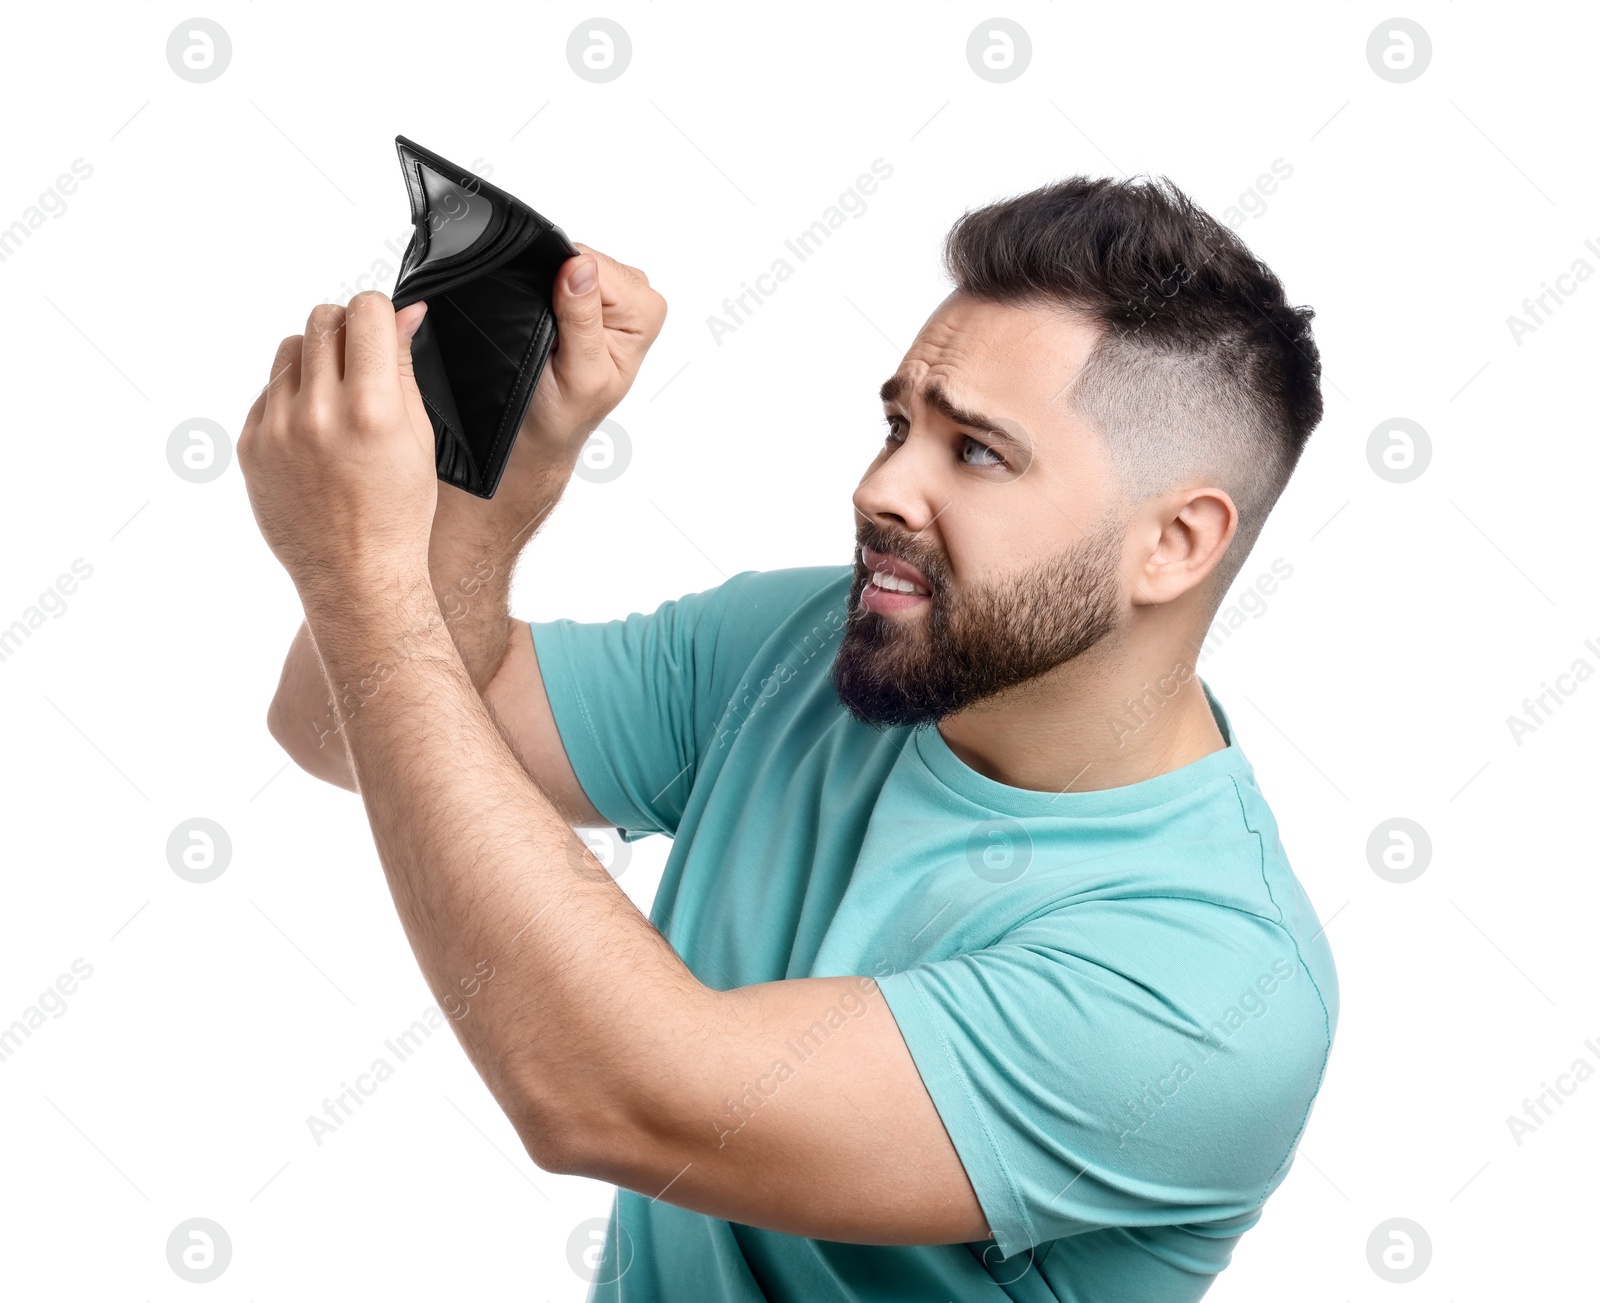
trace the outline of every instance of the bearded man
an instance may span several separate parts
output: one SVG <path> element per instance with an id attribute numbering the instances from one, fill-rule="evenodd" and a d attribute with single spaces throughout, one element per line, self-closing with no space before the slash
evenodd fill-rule
<path id="1" fill-rule="evenodd" d="M 296 584 L 306 612 L 268 718 L 273 734 L 308 772 L 360 793 L 408 939 L 466 1050 L 539 1166 L 619 1186 L 592 1297 L 657 1300 L 892 1299 L 1176 1303 L 1201 1297 L 1287 1173 L 1322 1080 L 1339 1014 L 1333 957 L 1225 710 L 1194 669 L 1208 627 L 1322 414 L 1312 318 L 1237 238 L 1165 181 L 1071 178 L 965 213 L 948 234 L 945 264 L 954 284 L 881 389 L 887 437 L 855 490 L 851 563 L 752 573 L 608 623 L 520 622 L 507 609 L 511 567 L 564 487 L 584 443 L 627 391 L 667 309 L 644 275 L 580 244 L 554 292 L 560 337 L 494 499 L 436 483 L 430 425 L 411 377 L 408 340 L 426 310 L 370 293 L 312 312 L 305 334 L 285 339 L 237 449 L 259 525 Z M 574 829 L 674 840 L 649 918 L 635 909 Z"/>

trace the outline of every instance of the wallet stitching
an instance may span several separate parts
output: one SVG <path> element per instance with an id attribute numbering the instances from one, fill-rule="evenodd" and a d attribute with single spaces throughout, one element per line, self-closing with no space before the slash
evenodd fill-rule
<path id="1" fill-rule="evenodd" d="M 437 417 L 438 424 L 443 426 L 455 440 L 459 451 L 465 460 L 470 472 L 469 483 L 482 483 L 478 466 L 463 430 L 459 429 L 442 408 L 432 400 L 421 384 L 417 383 L 418 393 L 431 413 Z M 435 465 L 439 467 L 441 449 L 436 445 Z M 449 482 L 460 487 L 459 481 L 453 478 Z"/>
<path id="2" fill-rule="evenodd" d="M 471 471 L 471 483 L 483 488 L 488 488 L 485 476 L 485 467 L 496 464 L 513 408 L 520 405 L 526 410 L 526 403 L 518 404 L 515 400 L 515 389 L 512 401 L 507 402 L 488 450 L 485 464 L 482 468 L 473 454 L 470 443 L 442 411 L 423 394 L 424 401 L 430 409 L 438 413 L 441 421 L 457 438 L 461 451 Z M 517 364 L 515 373 L 519 387 L 529 368 L 530 359 L 546 330 L 536 326 L 527 349 L 520 364 Z M 425 294 L 427 298 L 443 297 L 446 302 L 451 302 L 447 294 L 442 294 L 436 289 Z M 548 319 L 554 310 L 547 306 L 541 324 L 548 329 Z M 469 273 L 459 279 L 458 284 L 467 284 L 478 277 Z M 530 239 L 522 242 L 518 252 L 526 249 L 534 240 Z M 502 216 L 499 229 L 504 230 L 506 223 Z M 485 273 L 497 269 L 492 267 L 485 269 Z M 496 266 L 504 266 L 505 262 L 500 262 Z M 414 276 L 423 275 L 414 271 Z M 447 283 L 450 273 L 446 273 Z M 396 293 L 401 292 L 398 285 Z M 507 362 L 512 360 L 506 356 Z"/>
<path id="3" fill-rule="evenodd" d="M 481 484 L 481 476 L 476 460 L 473 456 L 470 444 L 442 410 L 418 387 L 418 392 L 429 409 L 437 415 L 440 421 L 455 438 L 460 452 L 466 461 L 470 471 L 470 482 Z"/>
<path id="4" fill-rule="evenodd" d="M 518 416 L 525 415 L 527 404 L 516 401 L 516 394 L 521 390 L 533 356 L 543 341 L 548 341 L 548 336 L 553 333 L 553 306 L 547 303 L 545 309 L 536 325 L 523 358 L 517 369 L 517 389 L 513 390 L 512 400 L 507 402 L 487 456 L 487 465 L 496 465 L 513 409 L 520 406 L 523 410 Z M 528 387 L 528 398 L 531 403 L 531 390 L 538 383 L 536 378 Z M 518 252 L 525 252 L 534 241 L 528 241 Z M 546 342 L 546 360 L 549 346 Z"/>
<path id="5" fill-rule="evenodd" d="M 501 444 L 514 407 L 523 406 L 525 415 L 526 406 L 515 401 L 517 392 L 522 388 L 523 380 L 529 368 L 530 359 L 547 333 L 546 328 L 554 309 L 547 308 L 535 328 L 522 362 L 517 371 L 518 389 L 513 391 L 512 400 L 507 402 L 488 455 L 488 465 L 496 464 Z M 531 389 L 537 384 L 537 379 L 528 388 L 531 402 Z"/>
<path id="6" fill-rule="evenodd" d="M 536 324 L 530 343 L 521 363 L 515 365 L 516 387 L 504 405 L 500 420 L 489 447 L 486 451 L 485 468 L 496 464 L 501 444 L 504 439 L 506 428 L 509 423 L 512 410 L 519 405 L 525 409 L 527 404 L 516 401 L 516 393 L 529 369 L 529 360 L 531 355 L 538 347 L 541 337 L 546 335 L 553 309 L 547 307 L 539 323 Z M 470 456 L 470 444 L 463 438 L 463 449 L 468 452 L 469 461 L 473 469 L 473 481 L 483 487 L 488 488 L 485 477 L 485 470 L 480 468 L 476 460 Z M 450 303 L 462 317 L 479 330 L 480 334 L 484 333 L 447 295 L 442 295 L 444 301 Z M 512 361 L 485 333 L 484 338 L 509 362 Z"/>
<path id="7" fill-rule="evenodd" d="M 427 229 L 428 202 L 425 187 L 422 182 L 420 171 L 421 160 L 413 157 L 410 166 L 404 168 L 412 211 L 412 220 L 414 231 L 419 237 L 416 261 L 411 269 L 414 274 L 418 264 L 426 260 L 431 244 L 431 234 Z"/>

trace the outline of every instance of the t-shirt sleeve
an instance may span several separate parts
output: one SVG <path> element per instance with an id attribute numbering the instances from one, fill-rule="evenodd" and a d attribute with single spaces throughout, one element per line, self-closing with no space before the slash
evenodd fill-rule
<path id="1" fill-rule="evenodd" d="M 1142 898 L 1080 903 L 1028 921 L 987 948 L 912 967 L 878 981 L 972 1184 L 1001 1253 L 1008 1257 L 1048 1241 L 1097 1229 L 1223 1221 L 1252 1213 L 1281 1180 L 1310 1110 L 1332 1041 L 1326 1008 L 1290 934 L 1268 919 L 1194 899 Z"/>
<path id="2" fill-rule="evenodd" d="M 582 623 L 567 619 L 529 623 L 556 726 L 581 788 L 597 810 L 630 841 L 651 833 L 675 834 L 700 761 L 710 750 L 718 723 L 748 673 L 771 671 L 754 663 L 762 646 L 797 608 L 848 572 L 840 566 L 739 573 L 718 586 L 661 603 L 655 611 L 604 622 Z"/>

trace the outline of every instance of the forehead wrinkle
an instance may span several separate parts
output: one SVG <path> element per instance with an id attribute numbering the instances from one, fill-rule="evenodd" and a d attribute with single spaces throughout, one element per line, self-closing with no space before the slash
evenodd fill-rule
<path id="1" fill-rule="evenodd" d="M 1021 447 L 1019 441 L 1005 428 L 1000 419 L 964 408 L 953 400 L 936 379 L 920 390 L 923 401 L 955 424 L 982 431 L 997 442 L 1002 441 L 1014 447 Z M 880 388 L 880 398 L 885 403 L 900 401 L 910 386 L 902 373 L 896 373 Z"/>

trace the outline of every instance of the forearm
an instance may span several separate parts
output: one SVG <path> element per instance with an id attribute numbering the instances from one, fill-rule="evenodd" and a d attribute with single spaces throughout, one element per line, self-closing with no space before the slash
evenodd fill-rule
<path id="1" fill-rule="evenodd" d="M 552 459 L 524 482 L 518 502 L 479 499 L 441 483 L 430 542 L 430 572 L 435 596 L 454 643 L 477 691 L 483 693 L 503 662 L 510 630 L 509 595 L 512 571 L 521 552 L 555 506 L 571 474 L 574 456 Z M 315 777 L 354 792 L 356 783 L 342 736 L 347 721 L 376 693 L 393 669 L 394 654 L 363 667 L 355 680 L 329 676 L 304 621 L 291 644 L 267 718 L 270 732 L 300 766 Z"/>
<path id="2" fill-rule="evenodd" d="M 489 685 L 504 658 L 510 625 L 509 596 L 512 574 L 519 556 L 555 506 L 571 474 L 572 462 L 548 463 L 515 499 L 482 500 L 452 486 L 441 483 L 430 542 L 429 566 L 435 595 L 463 664 L 480 694 Z"/>
<path id="3" fill-rule="evenodd" d="M 291 643 L 267 717 L 269 731 L 295 762 L 314 777 L 354 792 L 355 784 L 341 730 L 344 713 L 329 681 L 307 623 L 302 621 Z M 351 702 L 360 702 L 359 692 L 351 691 Z"/>
<path id="4" fill-rule="evenodd" d="M 311 617 L 312 630 L 330 674 L 348 678 L 404 636 L 414 652 L 344 730 L 374 838 L 403 925 L 422 969 L 473 1062 L 541 1165 L 565 1167 L 578 1127 L 628 1127 L 641 1074 L 672 1061 L 703 1034 L 714 993 L 703 987 L 594 859 L 523 770 L 497 729 L 446 632 L 443 613 L 419 581 L 417 590 L 352 612 L 339 604 Z"/>
<path id="5" fill-rule="evenodd" d="M 419 574 L 414 591 L 352 606 L 308 604 L 313 632 L 330 671 L 349 675 L 402 635 L 411 635 L 416 651 L 345 733 L 380 860 L 418 963 L 469 1057 L 537 1164 L 608 1181 L 703 1213 L 789 1233 L 861 1243 L 963 1243 L 987 1234 L 984 1217 L 887 1005 L 869 977 L 802 978 L 718 991 L 700 982 L 582 844 L 511 754 L 445 631 L 442 614 Z M 786 1056 L 823 1022 L 828 1050 L 792 1066 Z M 747 1130 L 737 1111 L 771 1093 L 781 1081 L 782 1100 Z"/>

